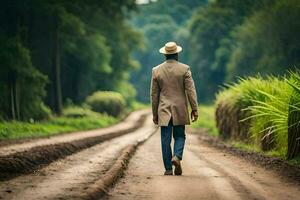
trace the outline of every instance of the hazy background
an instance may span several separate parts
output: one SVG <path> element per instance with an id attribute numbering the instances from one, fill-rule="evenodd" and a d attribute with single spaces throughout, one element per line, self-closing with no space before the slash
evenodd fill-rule
<path id="1" fill-rule="evenodd" d="M 147 1 L 137 1 L 144 4 L 138 6 L 138 12 L 132 15 L 130 22 L 143 36 L 143 50 L 135 51 L 134 56 L 140 63 L 140 71 L 131 73 L 131 80 L 138 93 L 137 99 L 144 102 L 148 102 L 149 81 L 152 67 L 163 61 L 163 56 L 159 54 L 158 49 L 168 41 L 175 41 L 184 48 L 179 60 L 191 66 L 200 103 L 211 103 L 223 83 L 234 81 L 238 77 L 242 77 L 259 73 L 263 75 L 282 75 L 289 69 L 299 68 L 300 42 L 299 36 L 300 30 L 300 3 L 296 0 L 216 0 L 209 1 L 205 0 L 161 0 L 151 2 Z"/>

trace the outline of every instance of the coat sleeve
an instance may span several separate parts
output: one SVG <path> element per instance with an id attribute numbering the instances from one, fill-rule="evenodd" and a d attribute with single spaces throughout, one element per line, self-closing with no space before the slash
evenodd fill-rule
<path id="1" fill-rule="evenodd" d="M 197 97 L 196 91 L 194 83 L 190 69 L 188 67 L 188 69 L 184 76 L 184 84 L 186 93 L 192 110 L 198 111 L 197 110 L 198 106 Z"/>
<path id="2" fill-rule="evenodd" d="M 152 108 L 153 117 L 157 117 L 158 119 L 158 108 L 159 104 L 160 88 L 158 82 L 155 76 L 154 70 L 152 70 L 151 87 L 150 92 Z"/>

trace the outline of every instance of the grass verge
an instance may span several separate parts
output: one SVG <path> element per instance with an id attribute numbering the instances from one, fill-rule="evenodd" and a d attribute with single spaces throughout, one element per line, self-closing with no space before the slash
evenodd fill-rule
<path id="1" fill-rule="evenodd" d="M 218 136 L 218 131 L 216 127 L 215 119 L 214 115 L 215 111 L 214 105 L 200 105 L 198 108 L 199 116 L 198 120 L 191 125 L 192 128 L 202 128 L 206 129 L 207 133 L 213 136 Z"/>
<path id="2" fill-rule="evenodd" d="M 228 141 L 228 144 L 243 151 L 257 153 L 267 156 L 275 158 L 280 158 L 284 160 L 286 159 L 284 155 L 283 155 L 279 152 L 275 150 L 265 151 L 262 150 L 254 144 L 246 143 L 239 141 Z M 300 167 L 300 157 L 298 157 L 288 160 L 287 161 L 289 164 L 295 166 Z"/>
<path id="3" fill-rule="evenodd" d="M 87 130 L 106 127 L 114 124 L 120 121 L 122 118 L 117 118 L 104 114 L 97 113 L 85 108 L 77 107 L 70 107 L 65 109 L 61 117 L 53 117 L 46 121 L 35 122 L 31 121 L 32 122 L 8 121 L 0 122 L 0 140 L 16 139 L 23 138 L 45 137 L 55 135 L 62 133 L 72 132 L 76 131 Z"/>

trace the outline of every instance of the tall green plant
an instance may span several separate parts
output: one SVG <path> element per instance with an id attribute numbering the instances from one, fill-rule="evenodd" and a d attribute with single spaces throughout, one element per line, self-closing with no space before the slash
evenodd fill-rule
<path id="1" fill-rule="evenodd" d="M 300 75 L 299 71 L 295 72 L 291 72 L 291 78 L 287 81 L 289 85 L 293 88 L 293 92 L 291 98 L 290 98 L 288 114 L 288 145 L 287 158 L 293 158 L 300 155 Z"/>
<path id="2" fill-rule="evenodd" d="M 288 104 L 291 93 L 289 86 L 283 81 L 278 80 L 274 80 L 273 83 L 273 90 L 266 91 L 258 89 L 256 89 L 256 92 L 264 96 L 264 99 L 256 99 L 252 98 L 253 104 L 250 108 L 252 121 L 250 131 L 252 136 L 255 140 L 258 145 L 260 145 L 263 150 L 269 150 L 274 149 L 278 151 L 280 155 L 284 155 L 287 149 L 287 136 L 288 126 L 287 122 L 288 114 Z"/>

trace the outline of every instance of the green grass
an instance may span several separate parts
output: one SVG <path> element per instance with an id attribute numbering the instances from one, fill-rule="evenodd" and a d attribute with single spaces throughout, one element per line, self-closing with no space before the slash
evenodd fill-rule
<path id="1" fill-rule="evenodd" d="M 191 124 L 192 128 L 202 128 L 206 129 L 208 134 L 215 136 L 218 136 L 218 131 L 216 127 L 215 118 L 214 116 L 215 112 L 215 107 L 212 105 L 200 105 L 198 108 L 199 116 L 198 120 L 195 122 Z"/>
<path id="2" fill-rule="evenodd" d="M 238 141 L 231 141 L 230 144 L 231 146 L 235 147 L 244 151 L 250 152 L 254 152 L 256 153 L 260 152 L 260 153 L 262 152 L 256 145 L 252 144 L 250 144 Z"/>
<path id="3" fill-rule="evenodd" d="M 16 121 L 6 122 L 0 122 L 0 140 L 15 139 L 22 138 L 43 137 L 50 136 L 62 133 L 93 129 L 106 127 L 113 124 L 117 123 L 121 118 L 116 118 L 103 114 L 97 113 L 85 108 L 75 107 L 65 109 L 63 115 L 60 117 L 53 117 L 47 121 L 37 122 L 22 122 Z"/>

